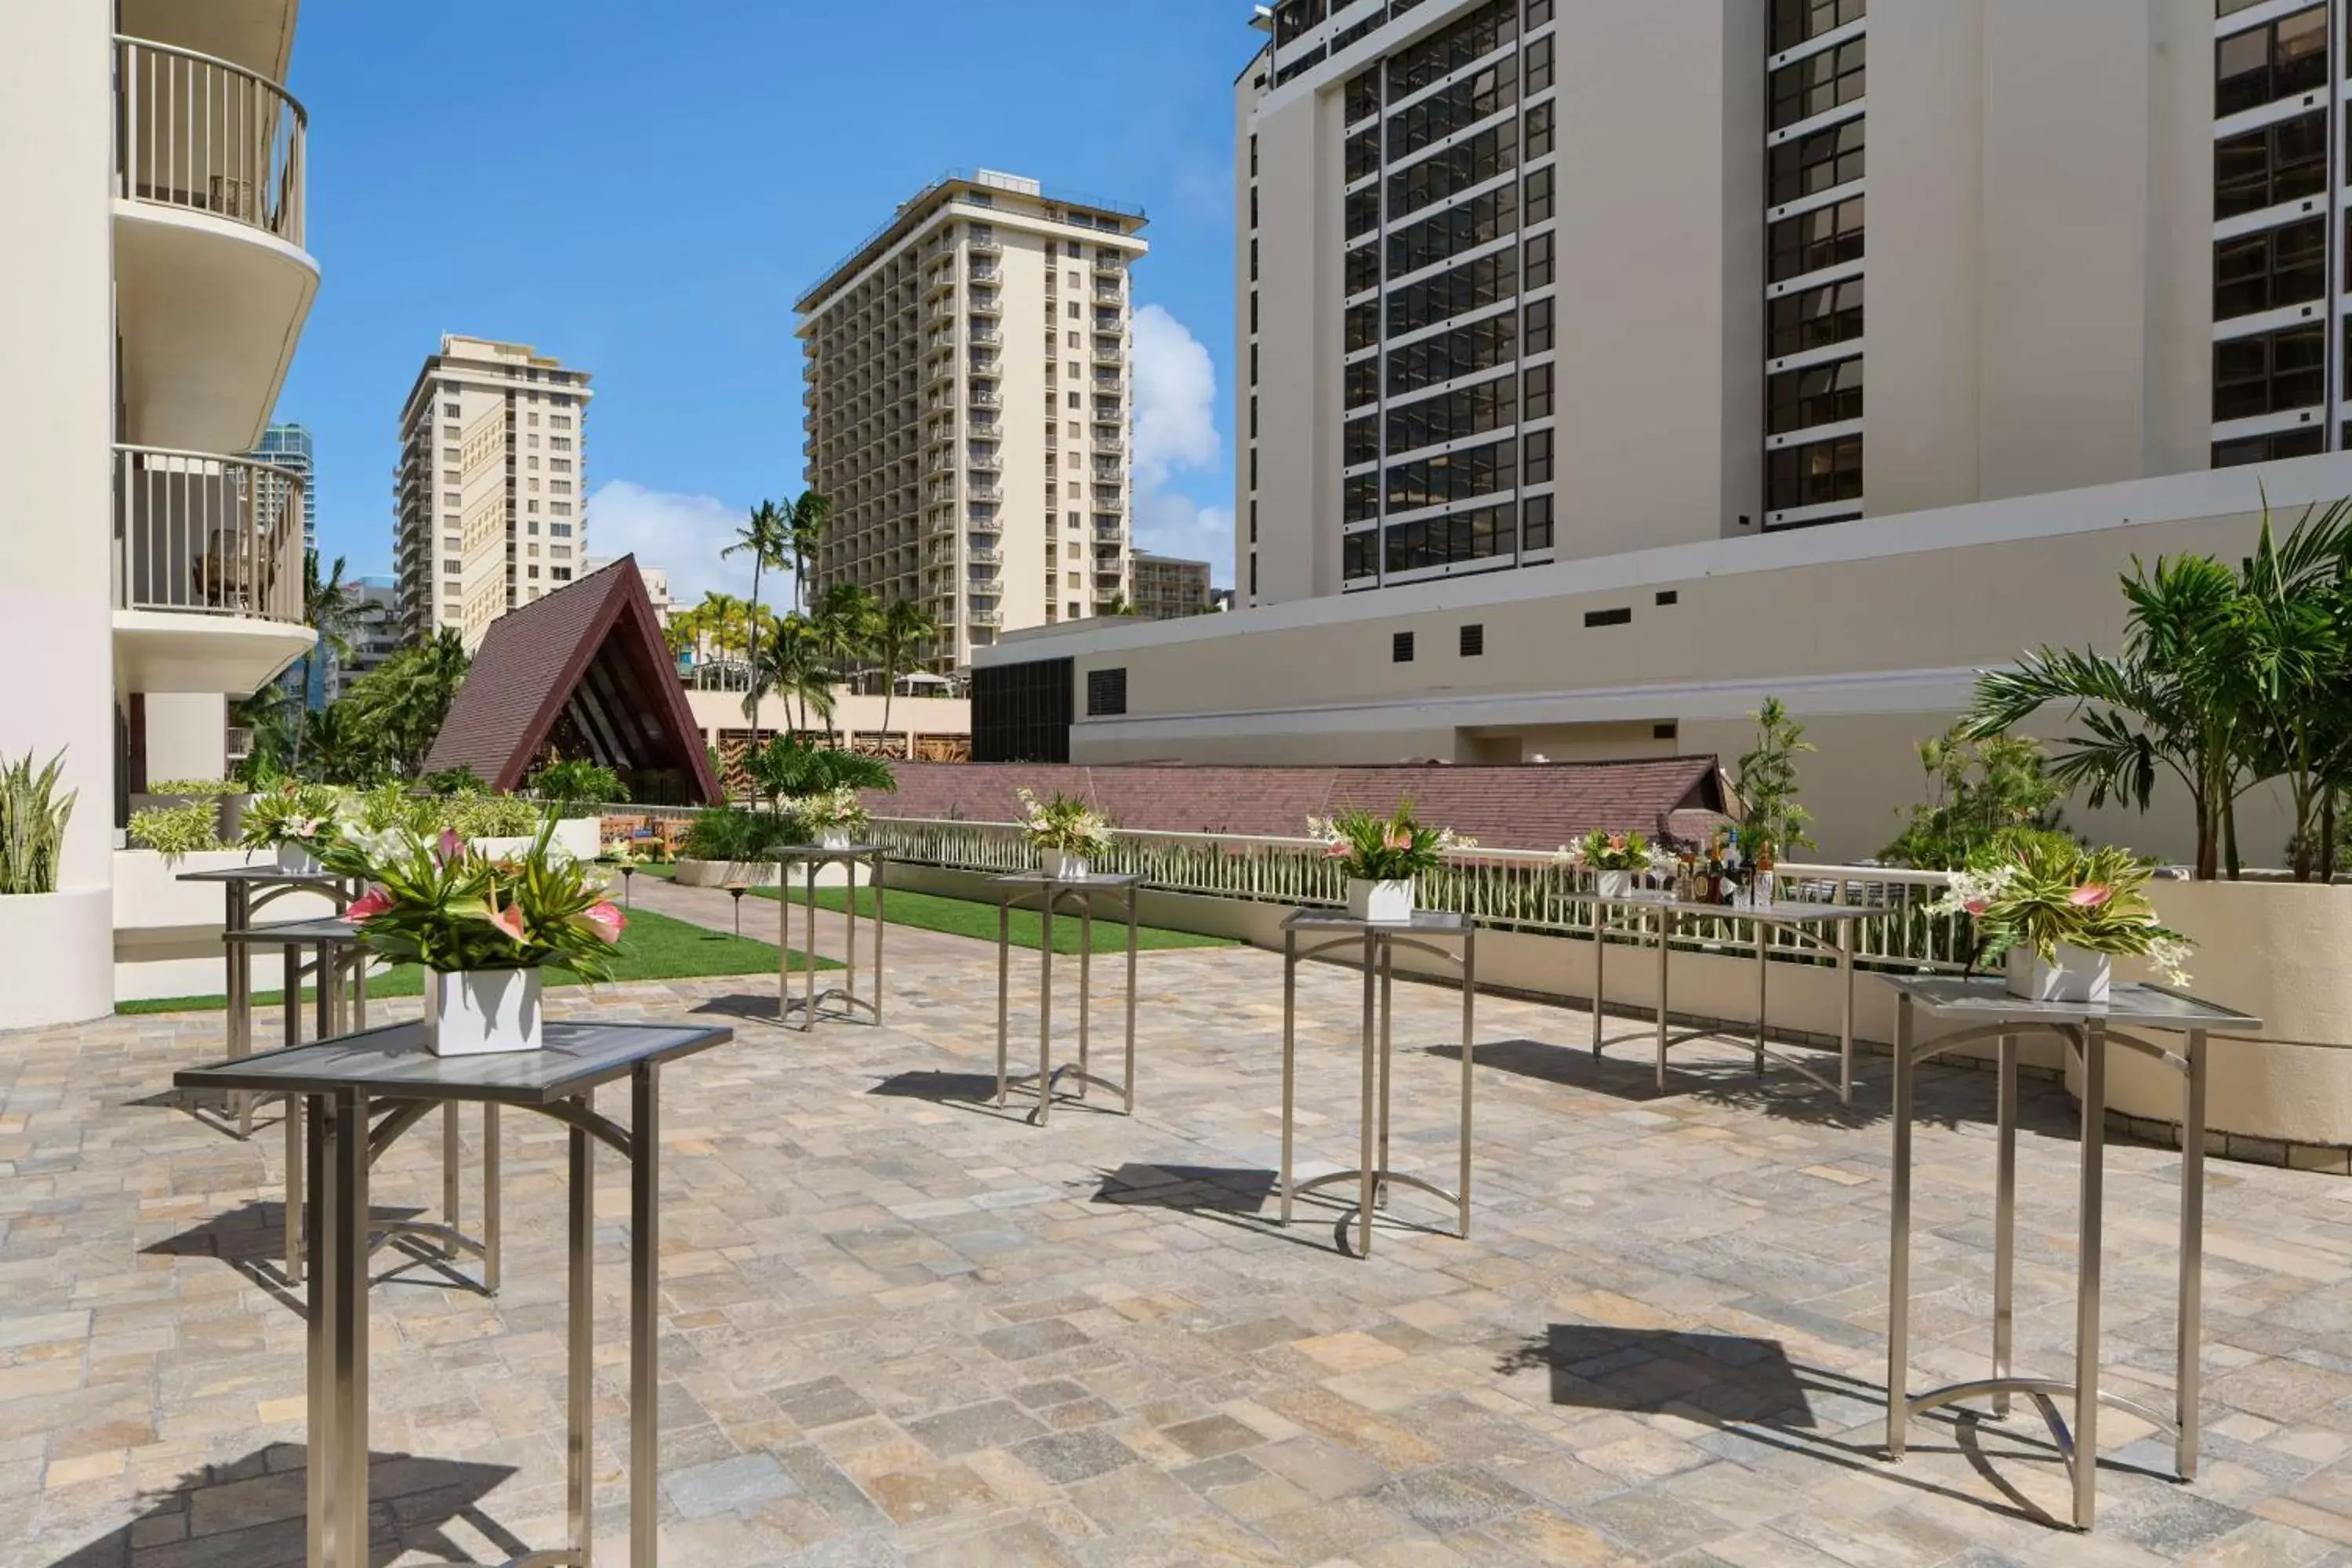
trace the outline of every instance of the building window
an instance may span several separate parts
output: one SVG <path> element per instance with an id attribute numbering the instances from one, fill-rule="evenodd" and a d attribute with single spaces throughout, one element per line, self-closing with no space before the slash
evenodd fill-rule
<path id="1" fill-rule="evenodd" d="M 1769 356 L 1778 358 L 1861 338 L 1864 331 L 1864 279 L 1854 278 L 1782 296 L 1769 302 Z"/>
<path id="2" fill-rule="evenodd" d="M 2216 42 L 2215 115 L 2219 119 L 2324 88 L 2327 85 L 2327 7 L 2322 4 L 2272 23 L 2231 35 Z"/>
<path id="3" fill-rule="evenodd" d="M 1654 601 L 1657 605 L 1665 606 L 1678 604 L 1678 590 L 1665 590 L 1655 593 Z"/>
<path id="4" fill-rule="evenodd" d="M 1483 624 L 1466 624 L 1460 626 L 1458 632 L 1458 656 L 1465 658 L 1482 657 L 1484 652 Z"/>
<path id="5" fill-rule="evenodd" d="M 1553 302 L 1547 299 L 1530 302 L 1526 308 L 1527 325 L 1524 339 L 1524 351 L 1530 354 L 1549 350 L 1553 343 Z"/>
<path id="6" fill-rule="evenodd" d="M 1860 99 L 1865 91 L 1865 39 L 1858 37 L 1770 73 L 1769 130 L 1779 131 Z"/>
<path id="7" fill-rule="evenodd" d="M 1774 374 L 1767 378 L 1768 432 L 1774 435 L 1858 418 L 1863 416 L 1863 358 L 1858 357 Z"/>
<path id="8" fill-rule="evenodd" d="M 1414 634 L 1409 631 L 1392 633 L 1391 654 L 1392 662 L 1399 663 L 1412 662 L 1414 658 Z"/>
<path id="9" fill-rule="evenodd" d="M 1517 22 L 1515 0 L 1491 0 L 1440 31 L 1408 47 L 1388 59 L 1388 94 L 1391 100 L 1403 99 L 1467 66 L 1516 37 Z"/>
<path id="10" fill-rule="evenodd" d="M 1554 236 L 1549 232 L 1530 237 L 1526 243 L 1524 265 L 1522 274 L 1522 287 L 1528 289 L 1539 289 L 1552 284 L 1554 273 Z"/>
<path id="11" fill-rule="evenodd" d="M 1770 225 L 1769 241 L 1769 279 L 1777 282 L 1863 258 L 1864 252 L 1864 198 L 1860 195 Z"/>
<path id="12" fill-rule="evenodd" d="M 1460 79 L 1391 117 L 1386 124 L 1387 156 L 1392 162 L 1412 154 L 1486 119 L 1516 101 L 1516 62 L 1507 58 L 1486 68 Z M 1377 167 L 1379 158 L 1376 147 L 1361 170 L 1350 166 L 1350 181 Z"/>
<path id="13" fill-rule="evenodd" d="M 2324 447 L 2322 429 L 2313 427 L 2250 437 L 2215 444 L 2211 451 L 2211 466 L 2220 468 L 2319 454 Z M 2352 430 L 2347 430 L 2347 447 L 2352 448 Z"/>
<path id="14" fill-rule="evenodd" d="M 1521 548 L 1524 552 L 1552 549 L 1554 541 L 1553 531 L 1554 499 L 1550 494 L 1526 498 L 1522 504 Z"/>
<path id="15" fill-rule="evenodd" d="M 2219 321 L 2318 300 L 2326 293 L 2326 219 L 2315 218 L 2220 242 L 2215 246 L 2213 316 Z"/>
<path id="16" fill-rule="evenodd" d="M 1507 503 L 1390 525 L 1383 531 L 1383 559 L 1386 571 L 1392 574 L 1474 563 L 1513 552 L 1512 508 Z"/>
<path id="17" fill-rule="evenodd" d="M 1531 420 L 1550 416 L 1552 409 L 1553 367 L 1548 363 L 1528 368 L 1524 374 L 1524 395 L 1522 401 L 1522 417 Z"/>
<path id="18" fill-rule="evenodd" d="M 1087 679 L 1087 711 L 1088 716 L 1118 716 L 1127 713 L 1127 668 L 1122 668 L 1088 670 Z"/>
<path id="19" fill-rule="evenodd" d="M 1387 352 L 1389 395 L 1395 396 L 1510 363 L 1517 355 L 1514 315 L 1507 311 Z M 1378 392 L 1379 362 L 1369 360 L 1348 367 L 1346 398 L 1349 405 L 1372 401 Z M 1539 302 L 1548 324 L 1551 307 L 1548 300 Z M 1536 306 L 1529 306 L 1528 316 L 1531 331 L 1536 320 Z M 1548 340 L 1543 345 L 1529 343 L 1529 353 L 1549 345 Z"/>
<path id="20" fill-rule="evenodd" d="M 2316 405 L 2325 400 L 2325 340 L 2322 326 L 2315 322 L 2270 333 L 2222 341 L 2213 346 L 2213 418 L 2218 422 Z"/>
<path id="21" fill-rule="evenodd" d="M 1375 577 L 1378 573 L 1378 553 L 1379 535 L 1374 531 L 1363 531 L 1344 535 L 1342 540 L 1343 578 L 1350 582 Z"/>
<path id="22" fill-rule="evenodd" d="M 1773 0 L 1770 49 L 1777 54 L 1857 19 L 1865 14 L 1866 0 Z"/>
<path id="23" fill-rule="evenodd" d="M 1583 625 L 1590 628 L 1630 624 L 1633 615 L 1630 606 L 1608 609 L 1585 612 L 1583 618 Z"/>
<path id="24" fill-rule="evenodd" d="M 1864 177 L 1865 119 L 1859 117 L 1770 149 L 1769 205 L 1776 206 L 1829 190 Z"/>
<path id="25" fill-rule="evenodd" d="M 1553 169 L 1548 166 L 1533 172 L 1526 177 L 1523 221 L 1530 226 L 1549 220 L 1553 215 Z"/>
<path id="26" fill-rule="evenodd" d="M 1775 511 L 1857 499 L 1863 494 L 1863 441 L 1861 436 L 1849 436 L 1830 441 L 1783 448 L 1767 455 L 1767 506 Z"/>
<path id="27" fill-rule="evenodd" d="M 1514 422 L 1517 416 L 1515 378 L 1507 374 L 1447 394 L 1390 409 L 1387 417 L 1387 451 L 1394 455 L 1480 434 Z M 1349 423 L 1349 463 L 1378 458 L 1376 422 L 1368 416 Z M 1354 441 L 1360 429 L 1364 446 L 1360 458 Z"/>
<path id="28" fill-rule="evenodd" d="M 2215 148 L 2215 217 L 2229 218 L 2325 192 L 2327 155 L 2326 112 L 2320 110 L 2216 142 Z"/>
<path id="29" fill-rule="evenodd" d="M 1516 444 L 1511 438 L 1486 446 L 1449 452 L 1390 467 L 1385 473 L 1386 510 L 1391 514 L 1467 500 L 1515 488 Z"/>

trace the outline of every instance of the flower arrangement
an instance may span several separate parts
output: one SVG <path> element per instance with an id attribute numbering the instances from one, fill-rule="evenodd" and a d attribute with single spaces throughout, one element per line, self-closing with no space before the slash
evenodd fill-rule
<path id="1" fill-rule="evenodd" d="M 1475 847 L 1475 840 L 1455 835 L 1451 828 L 1432 827 L 1416 820 L 1410 797 L 1404 797 L 1391 815 L 1379 816 L 1359 808 L 1345 809 L 1328 818 L 1307 818 L 1307 834 L 1324 843 L 1326 858 L 1338 860 L 1349 879 L 1348 908 L 1355 919 L 1383 922 L 1403 921 L 1412 914 L 1415 877 L 1437 867 L 1450 851 Z"/>
<path id="2" fill-rule="evenodd" d="M 2058 835 L 2037 835 L 1979 856 L 1969 867 L 1953 873 L 1951 887 L 1927 910 L 1930 914 L 1965 913 L 1973 920 L 1978 938 L 1976 963 L 2005 957 L 2036 959 L 2044 966 L 2059 966 L 2069 950 L 2102 957 L 2143 956 L 2170 984 L 2182 986 L 2189 981 L 2184 966 L 2194 947 L 2187 939 L 2161 925 L 2147 895 L 2149 865 L 2116 847 L 2086 849 Z"/>
<path id="3" fill-rule="evenodd" d="M 845 844 L 866 830 L 871 821 L 856 787 L 845 784 L 787 802 L 787 809 L 798 816 L 822 843 L 835 839 Z"/>
<path id="4" fill-rule="evenodd" d="M 1639 830 L 1616 835 L 1597 829 L 1581 837 L 1573 847 L 1564 847 L 1559 853 L 1572 868 L 1597 871 L 1647 872 L 1672 859 L 1656 847 Z"/>
<path id="5" fill-rule="evenodd" d="M 1024 813 L 1023 829 L 1031 847 L 1057 859 L 1062 868 L 1082 875 L 1087 863 L 1108 851 L 1113 826 L 1108 818 L 1084 801 L 1057 793 L 1043 803 L 1026 787 L 1016 792 Z"/>
<path id="6" fill-rule="evenodd" d="M 341 793 L 331 786 L 315 784 L 289 783 L 257 795 L 243 815 L 240 844 L 244 848 L 276 850 L 281 866 L 290 870 L 313 871 L 319 868 L 324 850 L 334 843 L 338 834 Z"/>

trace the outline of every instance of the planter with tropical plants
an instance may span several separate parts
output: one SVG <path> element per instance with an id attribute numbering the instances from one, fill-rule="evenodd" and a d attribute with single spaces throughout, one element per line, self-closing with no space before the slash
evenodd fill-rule
<path id="1" fill-rule="evenodd" d="M 809 842 L 807 826 L 790 811 L 751 811 L 733 806 L 709 808 L 696 815 L 679 846 L 675 879 L 680 886 L 719 887 L 733 883 L 769 885 L 779 881 L 784 850 Z"/>
<path id="2" fill-rule="evenodd" d="M 806 825 L 816 844 L 827 849 L 846 849 L 870 829 L 870 817 L 856 789 L 845 785 L 788 802 L 788 809 Z"/>
<path id="3" fill-rule="evenodd" d="M 1646 875 L 1658 867 L 1659 852 L 1640 831 L 1614 834 L 1596 829 L 1562 852 L 1570 868 L 1587 870 L 1594 874 L 1597 896 L 1605 900 L 1628 898 L 1636 886 L 1636 879 Z"/>
<path id="4" fill-rule="evenodd" d="M 293 874 L 314 874 L 322 868 L 321 852 L 335 840 L 341 792 L 324 784 L 289 783 L 257 795 L 247 809 L 239 839 L 244 847 L 271 851 L 282 869 Z"/>
<path id="5" fill-rule="evenodd" d="M 491 855 L 467 843 L 449 828 L 432 839 L 404 828 L 348 830 L 326 853 L 331 869 L 369 882 L 369 890 L 347 910 L 375 955 L 417 964 L 426 972 L 426 1016 L 431 1049 L 446 1057 L 540 1049 L 542 970 L 554 963 L 592 982 L 610 978 L 612 952 L 626 923 L 596 868 L 554 846 L 549 823 L 520 854 Z"/>
<path id="6" fill-rule="evenodd" d="M 1457 837 L 1450 828 L 1433 828 L 1415 820 L 1410 798 L 1401 800 L 1392 814 L 1383 816 L 1357 808 L 1345 809 L 1328 819 L 1307 818 L 1307 834 L 1326 844 L 1326 858 L 1339 860 L 1347 880 L 1347 909 L 1352 919 L 1377 923 L 1410 922 L 1415 910 L 1415 878 L 1439 865 L 1450 849 L 1473 847 L 1472 840 Z"/>
<path id="7" fill-rule="evenodd" d="M 227 779 L 177 779 L 151 781 L 146 791 L 130 794 L 129 807 L 133 816 L 144 810 L 188 806 L 202 803 L 208 805 L 215 814 L 216 837 L 224 844 L 236 842 L 242 831 L 243 814 L 254 796 L 243 784 Z"/>
<path id="8" fill-rule="evenodd" d="M 2149 867 L 2126 850 L 2110 847 L 2088 850 L 2058 834 L 2031 834 L 1983 855 L 1954 876 L 1951 889 L 1931 910 L 1939 913 L 1965 913 L 1972 920 L 1978 943 L 1970 966 L 2003 960 L 2010 993 L 2041 1002 L 2095 1003 L 2108 999 L 2114 959 L 2120 956 L 2143 958 L 2172 985 L 2189 983 L 2184 965 L 2192 949 L 2184 937 L 2161 924 L 2147 894 Z"/>
<path id="9" fill-rule="evenodd" d="M 1051 879 L 1079 881 L 1091 874 L 1095 861 L 1108 853 L 1113 828 L 1108 817 L 1084 801 L 1057 792 L 1043 803 L 1026 787 L 1016 792 L 1024 816 L 1023 827 L 1027 845 L 1039 856 L 1041 868 Z"/>
<path id="10" fill-rule="evenodd" d="M 110 897 L 105 888 L 62 888 L 67 828 L 77 804 L 77 792 L 60 789 L 66 754 L 61 751 L 42 765 L 29 753 L 20 759 L 0 759 L 0 954 L 5 954 L 8 984 L 0 986 L 0 1029 L 45 1026 L 100 1016 L 112 1004 Z"/>

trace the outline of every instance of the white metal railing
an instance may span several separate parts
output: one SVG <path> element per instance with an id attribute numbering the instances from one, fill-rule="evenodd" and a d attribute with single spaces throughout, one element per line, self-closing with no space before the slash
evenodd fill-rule
<path id="1" fill-rule="evenodd" d="M 292 470 L 247 458 L 120 445 L 114 448 L 115 605 L 121 608 L 241 616 L 301 625 L 305 621 L 302 521 L 304 479 Z"/>
<path id="2" fill-rule="evenodd" d="M 1121 830 L 1096 863 L 1098 869 L 1139 876 L 1148 888 L 1188 894 L 1293 905 L 1344 903 L 1346 879 L 1319 842 L 1305 838 Z M 1972 940 L 1965 921 L 1927 914 L 1927 906 L 1949 882 L 1946 873 L 1792 863 L 1779 868 L 1774 892 L 1780 902 L 1843 903 L 1874 911 L 1856 921 L 1857 958 L 1874 967 L 1956 972 L 1964 967 Z M 1456 855 L 1420 880 L 1419 898 L 1426 906 L 1469 914 L 1485 926 L 1589 939 L 1596 918 L 1591 875 L 1570 870 L 1549 851 L 1482 848 Z M 1018 824 L 876 817 L 874 833 L 897 858 L 960 870 L 1000 873 L 1028 869 L 1036 858 Z M 1720 914 L 1675 916 L 1673 939 L 1680 945 L 1753 950 L 1754 926 L 1729 907 Z M 1794 962 L 1822 962 L 1815 949 L 1776 934 L 1773 957 Z"/>
<path id="3" fill-rule="evenodd" d="M 303 245 L 306 115 L 301 104 L 278 84 L 240 66 L 190 50 L 117 35 L 114 40 L 117 93 L 116 177 L 119 196 L 210 214 L 257 228 L 299 247 Z"/>

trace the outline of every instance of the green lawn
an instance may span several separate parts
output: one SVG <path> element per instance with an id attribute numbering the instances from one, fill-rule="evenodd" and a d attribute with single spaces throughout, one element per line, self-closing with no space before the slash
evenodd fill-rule
<path id="1" fill-rule="evenodd" d="M 889 923 L 995 942 L 998 930 L 998 906 L 994 903 L 889 888 L 886 905 Z M 1139 950 L 1234 946 L 1229 939 L 1142 926 L 1136 937 Z M 1013 945 L 1033 951 L 1041 946 L 1042 916 L 1034 910 L 1016 910 L 1011 915 L 1010 940 Z M 1097 917 L 1093 933 L 1096 952 L 1123 952 L 1126 936 L 1123 921 Z M 1057 954 L 1076 954 L 1079 950 L 1080 922 L 1075 914 L 1063 914 L 1055 921 L 1055 950 Z M 847 889 L 819 888 L 815 892 L 820 910 L 843 911 Z M 858 913 L 870 918 L 875 908 L 872 889 L 857 889 Z M 772 900 L 779 896 L 775 888 L 753 889 L 756 897 Z M 804 895 L 795 888 L 795 904 Z"/>
<path id="2" fill-rule="evenodd" d="M 712 931 L 650 910 L 631 911 L 613 968 L 615 982 L 724 975 L 773 973 L 778 966 L 777 948 L 769 942 Z M 370 997 L 421 995 L 422 973 L 415 965 L 402 964 L 369 978 Z M 226 997 L 216 994 L 119 1003 L 119 1014 L 140 1014 L 225 1008 Z M 550 968 L 545 983 L 558 986 L 583 984 L 576 974 L 560 968 Z M 256 1007 L 279 1005 L 282 992 L 256 994 Z M 793 953 L 794 970 L 805 967 L 804 955 Z M 821 970 L 840 967 L 832 960 L 820 960 Z"/>

